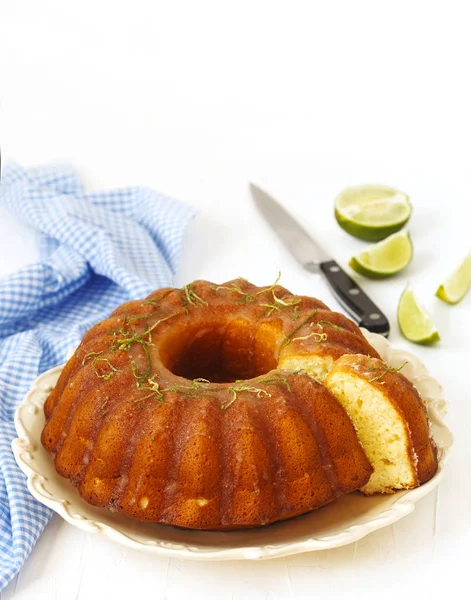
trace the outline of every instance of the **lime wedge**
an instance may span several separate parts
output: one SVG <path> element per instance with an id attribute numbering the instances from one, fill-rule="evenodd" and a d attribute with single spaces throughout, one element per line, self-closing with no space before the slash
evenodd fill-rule
<path id="1" fill-rule="evenodd" d="M 400 329 L 405 338 L 417 344 L 428 345 L 436 343 L 440 338 L 438 331 L 434 325 L 430 316 L 417 300 L 413 291 L 408 284 L 400 299 L 398 309 L 398 321 Z"/>
<path id="2" fill-rule="evenodd" d="M 436 296 L 442 300 L 450 304 L 457 304 L 466 294 L 471 286 L 471 252 L 463 261 L 459 267 L 440 285 L 436 292 Z"/>
<path id="3" fill-rule="evenodd" d="M 408 232 L 405 231 L 393 234 L 384 240 L 368 247 L 362 252 L 350 259 L 349 264 L 355 271 L 367 277 L 374 279 L 379 279 L 391 276 L 401 271 L 411 262 L 413 251 L 412 243 Z"/>
<path id="4" fill-rule="evenodd" d="M 368 241 L 379 241 L 398 231 L 403 227 L 410 217 L 412 209 L 408 196 L 399 190 L 384 185 L 361 185 L 347 188 L 338 195 L 335 201 L 335 216 L 340 226 L 351 235 L 357 238 Z"/>

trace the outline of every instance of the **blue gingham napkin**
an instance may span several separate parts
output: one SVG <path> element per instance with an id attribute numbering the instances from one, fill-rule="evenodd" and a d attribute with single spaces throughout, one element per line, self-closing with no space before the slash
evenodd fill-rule
<path id="1" fill-rule="evenodd" d="M 25 169 L 14 163 L 4 167 L 0 184 L 0 203 L 39 232 L 40 261 L 0 280 L 0 590 L 4 588 L 22 566 L 53 512 L 35 501 L 27 489 L 24 476 L 16 465 L 11 449 L 11 441 L 16 435 L 13 423 L 14 411 L 38 374 L 64 361 L 69 348 L 76 346 L 85 332 L 94 324 L 109 315 L 116 306 L 128 300 L 143 297 L 155 289 L 169 284 L 177 263 L 182 235 L 186 224 L 194 214 L 190 208 L 147 188 L 136 187 L 103 192 L 86 193 L 76 172 L 68 166 L 53 166 Z M 8 256 L 8 248 L 3 247 L 0 239 L 0 253 Z"/>

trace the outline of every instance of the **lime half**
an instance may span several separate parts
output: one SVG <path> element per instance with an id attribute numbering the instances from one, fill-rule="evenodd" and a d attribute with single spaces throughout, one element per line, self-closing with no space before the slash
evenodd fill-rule
<path id="1" fill-rule="evenodd" d="M 436 296 L 442 300 L 450 304 L 457 304 L 466 294 L 471 286 L 471 252 L 463 261 L 459 267 L 440 285 L 436 292 Z"/>
<path id="2" fill-rule="evenodd" d="M 349 264 L 355 271 L 367 277 L 374 279 L 378 279 L 388 277 L 402 271 L 411 261 L 413 253 L 413 246 L 408 232 L 405 231 L 393 234 L 384 240 L 368 247 L 362 252 L 350 259 Z"/>
<path id="3" fill-rule="evenodd" d="M 384 185 L 362 185 L 347 188 L 338 195 L 335 201 L 335 216 L 340 226 L 351 235 L 357 238 L 368 241 L 380 241 L 401 229 L 410 218 L 412 208 L 408 196 L 399 190 Z"/>
<path id="4" fill-rule="evenodd" d="M 400 329 L 405 338 L 415 343 L 419 344 L 428 345 L 436 343 L 440 338 L 439 334 L 430 316 L 421 304 L 417 300 L 413 291 L 408 284 L 400 299 L 398 310 L 398 321 Z"/>

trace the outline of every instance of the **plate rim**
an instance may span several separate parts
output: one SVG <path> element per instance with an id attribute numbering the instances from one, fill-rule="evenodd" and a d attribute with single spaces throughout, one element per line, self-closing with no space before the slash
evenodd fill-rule
<path id="1" fill-rule="evenodd" d="M 256 560 L 276 558 L 312 551 L 324 550 L 350 544 L 377 530 L 392 524 L 413 511 L 417 501 L 435 489 L 443 478 L 444 468 L 453 444 L 453 436 L 443 420 L 448 405 L 444 398 L 442 387 L 428 372 L 421 360 L 414 354 L 401 348 L 397 348 L 382 336 L 363 330 L 365 336 L 389 365 L 396 366 L 407 360 L 407 376 L 415 384 L 434 387 L 437 393 L 431 395 L 422 393 L 422 397 L 427 404 L 429 420 L 434 434 L 439 452 L 439 465 L 436 473 L 430 481 L 416 488 L 395 493 L 397 500 L 374 518 L 358 524 L 353 524 L 335 534 L 276 544 L 252 545 L 210 549 L 198 545 L 160 540 L 155 534 L 146 541 L 137 539 L 120 529 L 118 523 L 112 526 L 100 520 L 102 508 L 86 505 L 86 512 L 68 500 L 56 496 L 47 490 L 45 485 L 50 474 L 45 474 L 37 465 L 38 454 L 49 455 L 39 442 L 33 439 L 27 424 L 41 411 L 46 398 L 65 365 L 59 365 L 39 375 L 15 412 L 14 422 L 18 437 L 12 441 L 12 448 L 17 464 L 26 476 L 28 490 L 40 502 L 50 508 L 72 525 L 86 532 L 98 534 L 128 547 L 148 551 L 158 555 L 174 558 L 197 560 Z M 53 475 L 63 481 L 61 476 L 53 470 Z"/>

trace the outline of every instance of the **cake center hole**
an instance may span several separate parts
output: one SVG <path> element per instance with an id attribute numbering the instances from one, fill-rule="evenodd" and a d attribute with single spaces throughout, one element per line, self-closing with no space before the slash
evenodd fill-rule
<path id="1" fill-rule="evenodd" d="M 277 331 L 272 327 L 251 322 L 244 319 L 237 319 L 227 322 L 206 321 L 178 332 L 173 331 L 169 339 L 161 342 L 159 351 L 161 359 L 165 367 L 175 374 L 191 380 L 201 378 L 213 382 L 222 383 L 253 378 L 264 374 L 277 367 Z"/>

